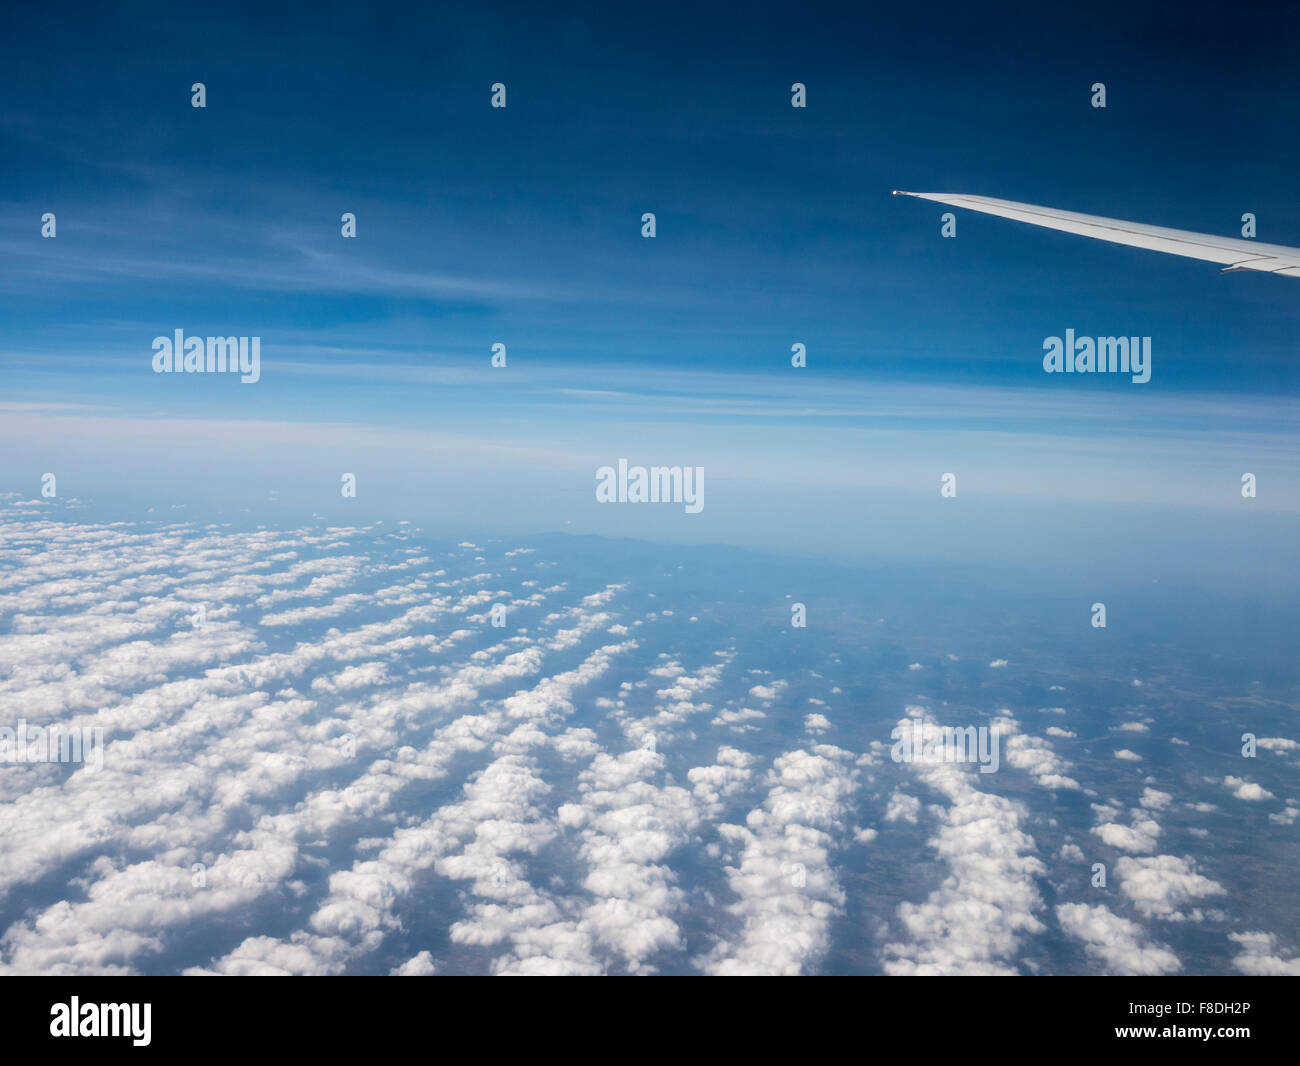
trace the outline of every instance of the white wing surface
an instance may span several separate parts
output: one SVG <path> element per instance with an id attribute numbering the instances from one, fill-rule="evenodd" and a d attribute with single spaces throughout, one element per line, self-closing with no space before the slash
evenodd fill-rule
<path id="1" fill-rule="evenodd" d="M 1223 237 L 1113 219 L 975 195 L 907 192 L 896 189 L 893 194 L 911 196 L 1087 237 L 1222 264 L 1225 271 L 1253 270 L 1300 278 L 1300 249 L 1260 243 L 1253 240 Z"/>

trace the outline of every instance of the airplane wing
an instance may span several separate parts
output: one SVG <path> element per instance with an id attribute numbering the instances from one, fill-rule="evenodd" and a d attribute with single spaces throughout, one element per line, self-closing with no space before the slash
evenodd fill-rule
<path id="1" fill-rule="evenodd" d="M 1158 251 L 1223 264 L 1223 271 L 1253 270 L 1300 278 L 1300 249 L 1259 243 L 1253 240 L 1223 237 L 1124 221 L 980 196 L 959 194 L 920 193 L 894 190 L 894 195 L 906 195 L 1110 242 Z"/>

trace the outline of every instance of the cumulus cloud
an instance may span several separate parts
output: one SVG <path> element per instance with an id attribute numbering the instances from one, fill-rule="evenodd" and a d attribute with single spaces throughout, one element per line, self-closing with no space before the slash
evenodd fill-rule
<path id="1" fill-rule="evenodd" d="M 337 973 L 396 929 L 394 906 L 438 862 L 450 876 L 499 893 L 493 863 L 507 870 L 559 832 L 521 781 L 543 788 L 531 761 L 540 746 L 570 760 L 595 754 L 594 733 L 565 727 L 575 692 L 605 671 L 620 648 L 596 646 L 579 665 L 514 692 L 507 688 L 540 675 L 546 652 L 527 638 L 494 643 L 491 628 L 454 629 L 443 621 L 483 597 L 472 589 L 493 576 L 467 567 L 457 576 L 420 554 L 380 547 L 367 530 L 216 532 L 185 525 L 141 528 L 50 522 L 7 524 L 4 534 L 25 562 L 0 578 L 0 611 L 21 612 L 0 641 L 0 694 L 22 702 L 29 720 L 100 726 L 106 733 L 103 770 L 65 773 L 50 764 L 0 772 L 1 891 L 11 892 L 69 867 L 81 869 L 79 893 L 21 915 L 0 938 L 0 967 L 9 972 L 128 974 L 176 943 L 178 932 L 228 925 L 282 895 L 309 891 L 302 874 L 318 860 L 303 849 L 347 843 L 350 827 L 394 825 L 399 794 L 440 778 L 465 754 L 495 760 L 471 779 L 465 800 L 434 812 L 439 845 L 412 855 L 412 829 L 399 828 L 378 853 L 333 872 L 304 929 L 276 938 L 252 934 L 221 957 L 186 967 L 194 973 Z M 616 586 L 583 596 L 537 628 L 539 642 L 566 648 L 606 627 Z M 465 714 L 487 693 L 505 697 L 487 713 Z M 410 575 L 403 587 L 381 584 L 392 570 Z M 467 641 L 472 650 L 457 664 L 448 655 Z M 363 603 L 379 604 L 386 613 L 359 615 Z M 506 877 L 505 887 L 521 893 L 521 879 Z"/>
<path id="2" fill-rule="evenodd" d="M 1133 853 L 1144 853 L 1154 851 L 1157 845 L 1157 838 L 1161 831 L 1159 824 L 1142 810 L 1135 809 L 1130 812 L 1130 825 L 1124 825 L 1107 819 L 1090 830 L 1106 844 L 1118 850 Z M 1104 817 L 1113 818 L 1117 812 L 1110 808 L 1095 808 Z"/>
<path id="3" fill-rule="evenodd" d="M 843 869 L 918 857 L 934 863 L 922 891 L 852 932 L 855 946 L 888 973 L 1016 973 L 1026 941 L 1044 931 L 1034 824 L 1060 863 L 1083 863 L 1100 844 L 1119 849 L 1118 890 L 1138 918 L 1199 920 L 1198 904 L 1225 891 L 1184 859 L 1156 854 L 1158 811 L 1215 808 L 1152 786 L 1131 800 L 1132 769 L 1111 775 L 1090 836 L 1064 801 L 1032 824 L 1027 807 L 1049 802 L 1024 786 L 1075 791 L 1080 775 L 1049 743 L 1078 737 L 1060 726 L 1030 737 L 1006 710 L 995 721 L 1010 774 L 981 775 L 970 765 L 889 763 L 878 741 L 857 752 L 821 742 L 832 728 L 850 744 L 865 732 L 855 717 L 829 719 L 823 699 L 799 697 L 732 634 L 708 645 L 687 601 L 646 615 L 639 585 L 620 573 L 601 582 L 582 566 L 562 575 L 547 552 L 491 543 L 452 551 L 388 526 L 241 531 L 228 526 L 99 524 L 0 510 L 7 565 L 0 572 L 0 719 L 103 727 L 104 767 L 0 766 L 0 896 L 11 916 L 0 934 L 0 973 L 126 974 L 171 967 L 190 974 L 448 973 L 575 974 L 678 972 L 793 974 L 817 971 L 861 882 Z M 1175 972 L 1170 950 L 1104 907 L 1065 903 L 1050 913 L 1098 966 L 1115 973 Z M 1293 972 L 1295 953 L 1269 933 L 1235 933 L 1241 972 Z M 1205 778 L 1244 799 L 1274 798 L 1254 782 Z M 827 674 L 807 670 L 823 697 L 843 695 Z M 1273 826 L 1296 821 L 1292 798 L 1268 817 Z M 1265 737 L 1263 749 L 1286 756 L 1296 742 Z M 908 706 L 904 722 L 934 723 L 924 706 Z M 507 628 L 491 625 L 489 607 L 508 606 Z M 450 938 L 421 941 L 431 920 Z"/>
<path id="4" fill-rule="evenodd" d="M 975 788 L 979 775 L 956 763 L 942 764 L 918 762 L 907 764 L 924 785 L 944 796 L 949 804 L 938 813 L 940 825 L 930 844 L 950 871 L 942 884 L 921 904 L 905 902 L 899 906 L 898 918 L 909 939 L 887 944 L 883 950 L 886 974 L 934 975 L 945 974 L 1013 974 L 1018 972 L 1013 961 L 1024 935 L 1042 932 L 1044 927 L 1035 914 L 1043 907 L 1035 880 L 1046 872 L 1031 837 L 1020 827 L 1028 814 L 1022 804 Z M 926 721 L 926 729 L 938 728 L 932 721 Z"/>
<path id="5" fill-rule="evenodd" d="M 896 790 L 891 796 L 883 819 L 888 822 L 894 822 L 901 821 L 913 824 L 917 823 L 921 809 L 921 803 L 918 798 Z"/>
<path id="6" fill-rule="evenodd" d="M 1169 920 L 1201 920 L 1202 914 L 1197 907 L 1185 912 L 1179 909 L 1192 900 L 1226 895 L 1223 886 L 1197 872 L 1191 859 L 1168 855 L 1144 858 L 1121 857 L 1116 864 L 1121 890 L 1132 901 L 1140 915 Z"/>
<path id="7" fill-rule="evenodd" d="M 761 806 L 750 811 L 743 825 L 724 825 L 719 830 L 725 841 L 741 852 L 738 863 L 727 867 L 728 883 L 739 900 L 727 909 L 742 923 L 736 936 L 721 940 L 701 963 L 707 973 L 724 975 L 796 975 L 806 971 L 828 948 L 830 921 L 845 904 L 845 896 L 831 863 L 836 836 L 844 831 L 849 800 L 859 785 L 850 752 L 825 744 L 786 753 L 775 760 L 767 778 L 768 794 Z"/>
<path id="8" fill-rule="evenodd" d="M 1153 810 L 1165 810 L 1173 800 L 1172 794 L 1160 791 L 1150 787 L 1146 787 L 1139 802 L 1142 807 Z"/>
<path id="9" fill-rule="evenodd" d="M 1233 966 L 1242 973 L 1254 976 L 1300 976 L 1300 955 L 1285 959 L 1277 952 L 1275 935 L 1263 932 L 1229 933 L 1229 939 L 1237 943 L 1242 949 L 1233 959 Z"/>
<path id="10" fill-rule="evenodd" d="M 1116 915 L 1102 905 L 1090 906 L 1079 902 L 1057 905 L 1056 912 L 1061 928 L 1068 936 L 1081 941 L 1089 957 L 1099 962 L 1108 974 L 1124 976 L 1172 974 L 1181 970 L 1181 962 L 1167 946 L 1150 943 L 1137 923 Z"/>
<path id="11" fill-rule="evenodd" d="M 1275 798 L 1273 794 L 1256 783 L 1247 781 L 1243 779 L 1229 775 L 1224 778 L 1224 785 L 1230 790 L 1235 798 L 1248 801 L 1261 801 Z"/>
<path id="12" fill-rule="evenodd" d="M 1002 742 L 1007 763 L 1030 774 L 1036 783 L 1041 787 L 1053 790 L 1078 790 L 1082 787 L 1067 772 L 1071 766 L 1056 753 L 1050 743 L 1042 738 L 1021 733 L 1017 724 L 1010 716 L 1004 715 L 995 720 L 995 725 L 1003 735 Z"/>
<path id="13" fill-rule="evenodd" d="M 431 976 L 437 971 L 429 951 L 423 950 L 399 966 L 392 969 L 389 975 L 396 976 Z"/>

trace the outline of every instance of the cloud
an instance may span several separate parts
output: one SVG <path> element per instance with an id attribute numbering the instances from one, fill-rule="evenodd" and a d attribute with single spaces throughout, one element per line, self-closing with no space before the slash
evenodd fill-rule
<path id="1" fill-rule="evenodd" d="M 29 720 L 102 725 L 106 734 L 103 770 L 66 773 L 53 764 L 0 770 L 1 890 L 9 893 L 71 868 L 82 886 L 68 899 L 27 908 L 0 939 L 0 967 L 9 972 L 136 973 L 162 951 L 195 950 L 210 930 L 264 918 L 271 901 L 312 891 L 305 880 L 325 847 L 339 860 L 360 826 L 394 829 L 404 790 L 439 779 L 464 756 L 490 760 L 468 778 L 462 801 L 437 808 L 431 824 L 397 827 L 377 851 L 333 870 L 303 929 L 276 938 L 252 934 L 217 958 L 180 967 L 192 973 L 336 973 L 374 949 L 397 927 L 395 905 L 441 862 L 447 876 L 500 895 L 491 860 L 507 869 L 560 832 L 536 801 L 546 788 L 531 761 L 540 746 L 567 760 L 595 755 L 594 733 L 565 726 L 575 692 L 598 677 L 634 642 L 590 648 L 578 665 L 521 688 L 508 689 L 540 674 L 548 646 L 589 640 L 604 629 L 617 588 L 607 587 L 559 610 L 530 637 L 501 642 L 489 627 L 454 629 L 443 621 L 477 593 L 446 594 L 491 579 L 466 560 L 458 576 L 419 551 L 396 555 L 366 530 L 217 532 L 188 525 L 140 527 L 44 521 L 6 524 L 6 536 L 25 563 L 0 579 L 0 607 L 18 620 L 0 639 L 0 661 L 13 661 L 0 690 L 26 706 Z M 538 919 L 517 876 L 505 880 L 523 928 L 544 939 Z M 324 600 L 292 619 L 265 613 L 264 606 L 312 598 Z M 382 587 L 382 575 L 395 569 L 410 574 L 409 585 Z M 496 698 L 484 713 L 465 714 L 489 693 Z M 491 925 L 492 916 L 474 911 L 465 924 Z M 471 645 L 458 663 L 448 655 L 466 641 Z M 267 625 L 294 632 L 270 637 Z"/>
<path id="2" fill-rule="evenodd" d="M 1243 950 L 1233 958 L 1233 966 L 1242 973 L 1254 976 L 1300 976 L 1300 956 L 1284 959 L 1276 951 L 1276 936 L 1265 932 L 1229 933 L 1229 939 L 1240 945 Z"/>
<path id="3" fill-rule="evenodd" d="M 715 764 L 711 766 L 691 768 L 687 775 L 697 800 L 716 817 L 726 803 L 746 788 L 753 776 L 751 767 L 756 761 L 755 757 L 733 747 L 723 746 L 718 749 Z"/>
<path id="4" fill-rule="evenodd" d="M 901 821 L 913 824 L 917 823 L 921 809 L 921 803 L 919 799 L 896 790 L 891 796 L 883 819 L 888 822 L 894 822 Z"/>
<path id="5" fill-rule="evenodd" d="M 1137 924 L 1114 914 L 1102 905 L 1089 906 L 1081 903 L 1067 903 L 1056 906 L 1056 914 L 1062 929 L 1067 935 L 1082 942 L 1089 957 L 1099 961 L 1109 974 L 1123 976 L 1172 974 L 1181 970 L 1181 962 L 1167 946 L 1150 944 Z"/>
<path id="6" fill-rule="evenodd" d="M 429 951 L 425 950 L 419 953 L 399 966 L 394 968 L 390 972 L 390 976 L 431 976 L 437 971 Z"/>
<path id="7" fill-rule="evenodd" d="M 1169 920 L 1200 920 L 1202 916 L 1198 908 L 1184 913 L 1178 908 L 1196 899 L 1226 895 L 1226 890 L 1220 884 L 1196 872 L 1192 859 L 1160 854 L 1150 858 L 1121 857 L 1116 864 L 1121 890 L 1131 900 L 1141 915 Z"/>
<path id="8" fill-rule="evenodd" d="M 830 921 L 845 904 L 845 895 L 830 864 L 835 835 L 845 831 L 849 799 L 858 787 L 850 753 L 829 745 L 817 745 L 808 750 L 789 751 L 776 759 L 768 776 L 769 793 L 761 806 L 750 811 L 743 825 L 724 825 L 718 830 L 725 841 L 741 851 L 738 864 L 727 867 L 728 883 L 739 900 L 726 909 L 742 923 L 737 935 L 721 940 L 700 964 L 707 973 L 718 975 L 796 975 L 805 971 L 828 949 Z"/>
<path id="9" fill-rule="evenodd" d="M 1130 824 L 1125 826 L 1111 820 L 1119 813 L 1115 808 L 1092 805 L 1101 822 L 1089 830 L 1111 848 L 1132 853 L 1141 853 L 1154 851 L 1157 845 L 1157 838 L 1161 831 L 1159 824 L 1144 810 L 1136 808 L 1130 811 Z M 1166 795 L 1147 788 L 1143 799 L 1149 799 L 1146 793 L 1153 793 L 1157 797 Z"/>
<path id="10" fill-rule="evenodd" d="M 1171 793 L 1163 792 L 1150 787 L 1146 787 L 1139 802 L 1142 807 L 1153 810 L 1162 810 L 1167 808 L 1174 798 Z"/>
<path id="11" fill-rule="evenodd" d="M 1240 799 L 1248 801 L 1260 801 L 1275 798 L 1273 794 L 1256 783 L 1251 782 L 1229 775 L 1224 778 L 1224 785 L 1231 790 L 1234 797 Z"/>
<path id="12" fill-rule="evenodd" d="M 1002 741 L 1007 763 L 1030 774 L 1040 787 L 1055 790 L 1080 790 L 1080 784 L 1065 772 L 1070 769 L 1070 764 L 1056 754 L 1050 743 L 1041 738 L 1022 734 L 1015 720 L 1005 714 L 994 720 L 994 726 L 1003 734 Z"/>
<path id="13" fill-rule="evenodd" d="M 904 902 L 899 906 L 898 917 L 910 939 L 884 945 L 884 972 L 899 975 L 1015 974 L 1014 960 L 1023 936 L 1044 931 L 1036 915 L 1043 905 L 1035 882 L 1046 870 L 1035 854 L 1035 842 L 1020 826 L 1027 813 L 1021 804 L 973 787 L 980 775 L 959 764 L 914 763 L 907 764 L 923 784 L 946 797 L 950 804 L 938 812 L 940 826 L 929 844 L 948 866 L 948 875 L 923 903 Z M 931 720 L 926 722 L 927 731 L 938 728 Z M 908 718 L 898 724 L 908 727 Z"/>
<path id="14" fill-rule="evenodd" d="M 685 603 L 649 623 L 636 581 L 598 582 L 582 567 L 560 577 L 546 551 L 508 551 L 496 541 L 449 550 L 384 526 L 251 531 L 183 522 L 144 526 L 54 520 L 44 508 L 33 518 L 0 509 L 0 533 L 15 564 L 0 571 L 0 719 L 103 726 L 107 743 L 101 772 L 50 764 L 0 768 L 0 896 L 14 915 L 0 935 L 2 973 L 333 974 L 362 971 L 411 975 L 468 968 L 504 974 L 815 972 L 831 949 L 855 883 L 839 866 L 862 861 L 885 822 L 887 850 L 927 842 L 925 891 L 855 936 L 888 973 L 1015 973 L 1026 939 L 1043 932 L 1039 861 L 1026 805 L 997 790 L 1024 792 L 1022 774 L 981 776 L 968 766 L 893 763 L 819 741 L 831 728 L 860 737 L 860 724 L 781 703 L 792 691 L 735 639 L 705 645 Z M 1157 812 L 1186 805 L 1148 786 L 1135 805 L 1096 803 L 1095 840 L 1124 852 L 1115 869 L 1121 894 L 1143 918 L 1198 920 L 1197 901 L 1225 891 L 1184 860 L 1156 855 Z M 1111 972 L 1159 972 L 1167 950 L 1106 909 L 1066 903 L 1054 911 L 1062 929 Z M 1008 765 L 1050 790 L 1079 788 L 1072 765 L 1002 710 L 996 720 Z M 1086 862 L 1068 805 L 1039 822 L 1060 862 Z M 1240 956 L 1256 967 L 1293 966 L 1290 952 L 1256 939 Z M 419 944 L 412 914 L 427 905 L 452 947 Z M 509 604 L 509 628 L 491 627 L 486 607 Z M 1295 821 L 1294 803 L 1269 816 L 1274 825 Z M 1074 732 L 1050 726 L 1046 738 L 1074 739 Z"/>

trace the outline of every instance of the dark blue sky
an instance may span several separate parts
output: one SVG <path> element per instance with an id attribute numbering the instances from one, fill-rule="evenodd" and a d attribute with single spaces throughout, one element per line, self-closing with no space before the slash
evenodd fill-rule
<path id="1" fill-rule="evenodd" d="M 1258 214 L 1261 240 L 1299 245 L 1297 16 L 1119 4 L 1113 13 L 921 6 L 703 5 L 610 12 L 598 4 L 564 13 L 377 5 L 189 8 L 83 4 L 7 13 L 3 49 L 7 333 L 26 349 L 139 349 L 138 324 L 175 321 L 220 331 L 228 317 L 299 337 L 337 328 L 407 359 L 415 349 L 478 352 L 501 336 L 544 359 L 763 368 L 802 339 L 821 371 L 1043 384 L 1035 342 L 1066 327 L 1154 334 L 1162 360 L 1153 387 L 1290 388 L 1299 302 L 1280 279 L 1219 276 L 1211 265 L 1102 246 L 967 215 L 954 242 L 938 240 L 938 206 L 890 199 L 890 187 L 971 192 L 1232 235 L 1244 210 Z M 60 215 L 58 244 L 31 241 L 41 211 Z M 360 239 L 344 248 L 336 221 L 344 209 L 358 213 Z M 300 276 L 311 258 L 337 275 L 325 292 Z M 489 84 L 507 83 L 509 108 L 489 109 Z M 189 108 L 189 84 L 206 82 L 210 106 Z M 640 240 L 639 216 L 658 214 L 657 241 Z M 789 85 L 808 84 L 808 109 L 789 107 Z M 1108 108 L 1089 107 L 1089 86 L 1106 82 Z M 464 285 L 421 285 L 422 276 L 461 279 Z M 366 275 L 348 279 L 342 255 Z"/>

